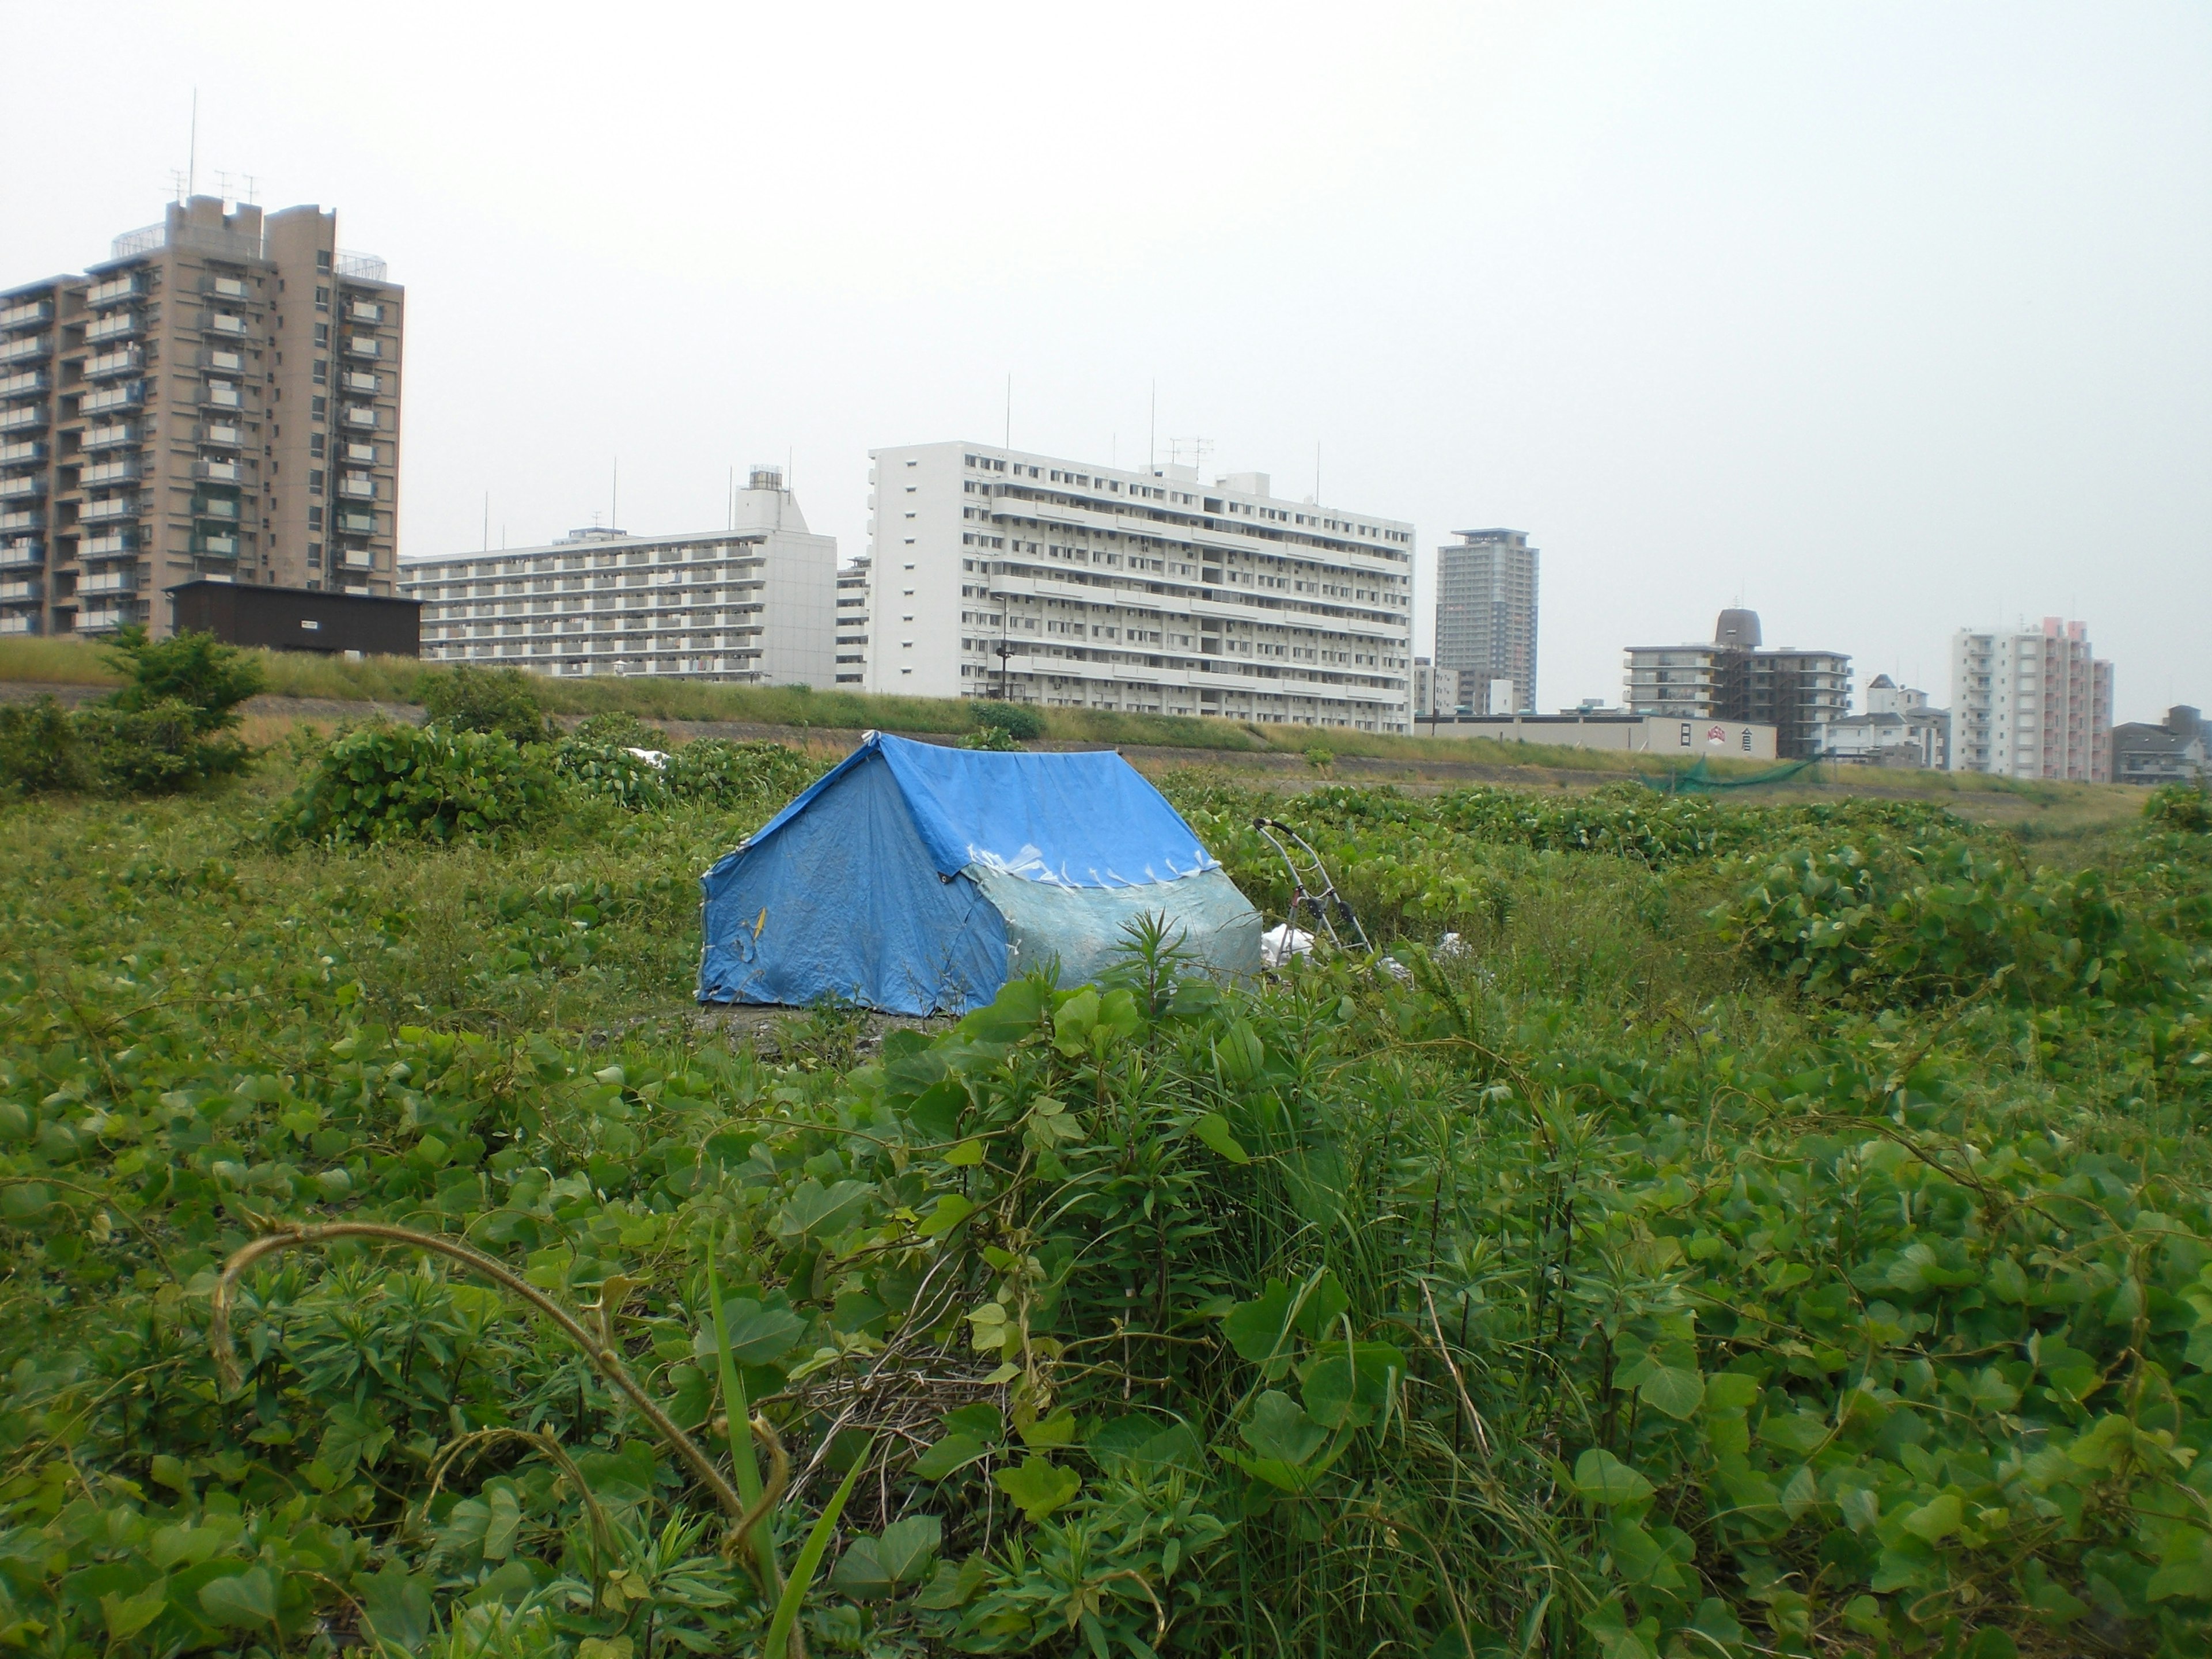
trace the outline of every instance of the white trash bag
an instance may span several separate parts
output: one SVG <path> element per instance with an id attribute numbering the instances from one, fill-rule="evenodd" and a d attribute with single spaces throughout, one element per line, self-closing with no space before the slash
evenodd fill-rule
<path id="1" fill-rule="evenodd" d="M 1279 969 L 1294 957 L 1310 955 L 1313 948 L 1313 936 L 1309 933 L 1297 929 L 1285 923 L 1266 931 L 1261 937 L 1262 968 L 1269 969 Z"/>

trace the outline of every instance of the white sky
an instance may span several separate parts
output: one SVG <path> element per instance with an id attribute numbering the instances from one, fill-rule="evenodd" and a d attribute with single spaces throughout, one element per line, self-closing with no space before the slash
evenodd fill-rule
<path id="1" fill-rule="evenodd" d="M 1018 445 L 1092 460 L 1141 460 L 1155 380 L 1160 440 L 1208 437 L 1212 470 L 1267 470 L 1287 495 L 1312 489 L 1316 443 L 1328 502 L 1416 521 L 1425 555 L 1457 527 L 1525 527 L 1545 552 L 1540 707 L 1620 696 L 1622 645 L 1707 637 L 1717 610 L 1740 599 L 1761 611 L 1768 642 L 1836 647 L 1946 697 L 1953 629 L 2057 612 L 2086 618 L 2130 719 L 2212 696 L 2212 9 L 2201 4 L 1044 5 L 39 5 L 0 0 L 6 55 L 69 73 L 9 76 L 0 120 L 0 285 L 85 266 L 121 231 L 159 218 L 199 88 L 199 185 L 337 207 L 343 244 L 383 254 L 409 292 L 402 551 L 420 556 L 478 544 L 538 541 L 605 515 L 615 457 L 625 528 L 714 528 L 732 466 L 787 458 L 811 525 L 864 551 L 869 447 L 1003 434 L 1007 374 Z"/>

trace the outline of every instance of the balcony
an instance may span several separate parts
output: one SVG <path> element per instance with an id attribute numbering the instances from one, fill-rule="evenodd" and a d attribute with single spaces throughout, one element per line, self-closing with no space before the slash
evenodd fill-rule
<path id="1" fill-rule="evenodd" d="M 200 367 L 220 373 L 242 374 L 246 368 L 244 354 L 238 350 L 218 348 L 203 351 L 200 355 Z"/>
<path id="2" fill-rule="evenodd" d="M 219 298 L 243 301 L 248 297 L 247 285 L 242 279 L 217 276 L 210 282 L 206 291 Z"/>
<path id="3" fill-rule="evenodd" d="M 373 554 L 366 548 L 348 547 L 343 549 L 338 556 L 338 563 L 343 570 L 365 572 L 373 569 Z"/>
<path id="4" fill-rule="evenodd" d="M 374 361 L 381 357 L 380 342 L 373 337 L 352 336 L 346 340 L 345 351 L 348 356 L 357 360 Z"/>
<path id="5" fill-rule="evenodd" d="M 51 376 L 44 369 L 32 369 L 0 376 L 0 398 L 16 398 L 44 393 L 51 389 Z"/>
<path id="6" fill-rule="evenodd" d="M 0 510 L 0 534 L 42 530 L 46 526 L 46 514 L 42 509 L 33 507 Z"/>
<path id="7" fill-rule="evenodd" d="M 144 389 L 143 382 L 134 381 L 105 387 L 88 392 L 82 400 L 80 412 L 88 416 L 136 407 L 143 403 Z"/>
<path id="8" fill-rule="evenodd" d="M 239 537 L 233 532 L 211 532 L 195 535 L 192 539 L 191 550 L 196 556 L 235 559 L 239 552 Z"/>
<path id="9" fill-rule="evenodd" d="M 51 323 L 54 314 L 52 301 L 39 298 L 0 309 L 0 331 L 10 331 L 33 327 L 42 327 Z"/>
<path id="10" fill-rule="evenodd" d="M 379 378 L 374 373 L 347 370 L 340 377 L 340 390 L 350 393 L 373 396 L 377 393 L 380 385 Z"/>
<path id="11" fill-rule="evenodd" d="M 88 575 L 79 583 L 78 591 L 81 595 L 98 595 L 136 592 L 136 574 L 132 569 L 124 568 Z"/>
<path id="12" fill-rule="evenodd" d="M 334 526 L 340 533 L 370 534 L 374 531 L 374 514 L 368 512 L 352 508 L 341 508 L 335 516 Z"/>
<path id="13" fill-rule="evenodd" d="M 0 442 L 0 465 L 33 465 L 44 462 L 48 456 L 48 447 L 42 441 L 15 441 Z"/>
<path id="14" fill-rule="evenodd" d="M 343 459 L 349 464 L 364 466 L 374 465 L 377 459 L 374 444 L 368 442 L 349 441 L 343 447 Z"/>
<path id="15" fill-rule="evenodd" d="M 143 476 L 140 462 L 135 455 L 112 459 L 83 468 L 79 482 L 85 488 L 100 488 L 136 482 Z"/>
<path id="16" fill-rule="evenodd" d="M 125 527 L 112 530 L 105 533 L 83 538 L 79 544 L 79 556 L 85 559 L 112 557 L 134 552 L 137 539 L 134 530 Z"/>
<path id="17" fill-rule="evenodd" d="M 349 321 L 380 326 L 386 319 L 386 307 L 383 303 L 353 298 L 346 306 L 344 314 Z"/>
<path id="18" fill-rule="evenodd" d="M 379 423 L 374 408 L 349 404 L 343 407 L 343 422 L 345 426 L 357 429 L 374 430 Z"/>
<path id="19" fill-rule="evenodd" d="M 0 343 L 0 365 L 10 365 L 43 359 L 52 353 L 52 341 L 49 336 L 43 334 L 29 334 Z"/>
<path id="20" fill-rule="evenodd" d="M 136 518 L 138 509 L 135 495 L 125 495 L 87 501 L 80 509 L 80 521 L 88 524 L 104 523 Z"/>
<path id="21" fill-rule="evenodd" d="M 0 434 L 34 429 L 45 427 L 49 420 L 44 404 L 33 404 L 0 410 Z"/>
<path id="22" fill-rule="evenodd" d="M 87 345 L 98 345 L 110 341 L 136 337 L 142 331 L 142 317 L 135 309 L 114 312 L 97 318 L 87 326 L 85 338 Z"/>
<path id="23" fill-rule="evenodd" d="M 43 583 L 36 580 L 0 580 L 0 605 L 15 605 L 40 602 L 43 597 Z"/>
<path id="24" fill-rule="evenodd" d="M 34 611 L 18 611 L 0 615 L 0 635 L 37 635 L 40 631 L 38 613 Z"/>
<path id="25" fill-rule="evenodd" d="M 199 432 L 199 441 L 204 443 L 236 447 L 242 443 L 242 428 L 234 422 L 217 421 L 203 423 Z"/>
<path id="26" fill-rule="evenodd" d="M 242 465 L 238 460 L 202 459 L 193 464 L 191 477 L 202 482 L 236 485 L 242 480 Z"/>
<path id="27" fill-rule="evenodd" d="M 122 599 L 105 602 L 99 605 L 84 607 L 78 615 L 76 631 L 80 634 L 93 634 L 113 631 L 137 619 L 137 606 L 133 600 Z"/>
<path id="28" fill-rule="evenodd" d="M 33 500 L 46 494 L 47 482 L 43 472 L 20 474 L 0 478 L 0 502 L 21 502 Z"/>
<path id="29" fill-rule="evenodd" d="M 341 477 L 337 492 L 340 496 L 356 500 L 374 500 L 377 493 L 374 479 L 365 474 L 347 473 Z"/>
<path id="30" fill-rule="evenodd" d="M 144 355 L 142 349 L 133 347 L 94 356 L 87 362 L 84 372 L 88 380 L 102 380 L 137 375 L 143 373 L 144 367 Z"/>
<path id="31" fill-rule="evenodd" d="M 127 422 L 116 422 L 87 428 L 82 441 L 82 447 L 87 451 L 104 450 L 128 445 L 135 445 L 138 441 L 137 428 Z"/>
<path id="32" fill-rule="evenodd" d="M 108 307 L 137 297 L 142 291 L 140 277 L 137 272 L 125 274 L 91 286 L 86 293 L 86 303 L 94 309 Z"/>
<path id="33" fill-rule="evenodd" d="M 238 384 L 224 381 L 210 380 L 205 383 L 201 400 L 203 406 L 220 410 L 240 410 L 243 408 L 243 398 Z"/>
<path id="34" fill-rule="evenodd" d="M 205 331 L 215 334 L 242 338 L 247 332 L 247 320 L 242 314 L 228 312 L 217 311 L 208 313 L 204 325 Z"/>
<path id="35" fill-rule="evenodd" d="M 45 544 L 35 538 L 20 537 L 0 544 L 0 569 L 33 568 L 42 568 L 45 562 Z"/>

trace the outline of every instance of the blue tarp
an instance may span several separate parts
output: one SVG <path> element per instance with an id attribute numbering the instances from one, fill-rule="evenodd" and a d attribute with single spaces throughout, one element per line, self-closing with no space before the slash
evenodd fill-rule
<path id="1" fill-rule="evenodd" d="M 945 748 L 870 733 L 856 750 L 703 876 L 702 1001 L 805 1005 L 833 997 L 903 1014 L 964 1010 L 988 1003 L 1008 977 L 1011 945 L 1018 972 L 1056 956 L 1068 983 L 1091 977 L 1109 959 L 1122 922 L 1146 912 L 1166 915 L 1192 951 L 1226 974 L 1257 971 L 1260 920 L 1164 798 L 1115 753 L 1004 753 Z"/>

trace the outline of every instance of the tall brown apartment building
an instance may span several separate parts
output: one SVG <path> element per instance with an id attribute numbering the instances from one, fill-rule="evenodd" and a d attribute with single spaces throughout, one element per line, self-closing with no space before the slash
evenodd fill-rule
<path id="1" fill-rule="evenodd" d="M 169 205 L 163 223 L 116 238 L 111 258 L 80 276 L 58 276 L 0 291 L 0 634 L 102 634 L 137 621 L 159 638 L 173 625 L 164 589 L 195 578 L 389 595 L 395 581 L 404 290 L 386 281 L 384 261 L 337 248 L 335 214 L 303 205 L 265 216 L 258 207 L 198 196 Z"/>

